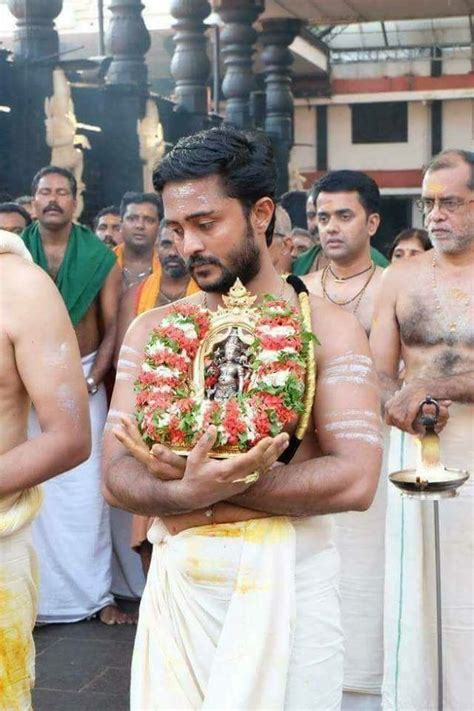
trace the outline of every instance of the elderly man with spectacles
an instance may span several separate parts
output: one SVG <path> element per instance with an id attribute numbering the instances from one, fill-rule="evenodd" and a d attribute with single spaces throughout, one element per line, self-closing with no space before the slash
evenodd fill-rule
<path id="1" fill-rule="evenodd" d="M 433 247 L 403 266 L 393 265 L 384 273 L 371 334 L 371 347 L 384 392 L 386 422 L 393 425 L 388 471 L 412 468 L 416 461 L 418 436 L 423 430 L 417 417 L 421 401 L 429 394 L 440 403 L 441 415 L 438 425 L 441 435 L 443 461 L 449 467 L 470 469 L 474 460 L 474 335 L 473 310 L 474 280 L 474 152 L 450 149 L 433 158 L 424 175 L 420 205 Z M 402 500 L 393 488 L 389 493 L 386 534 L 385 634 L 384 708 L 437 709 L 435 657 L 435 589 L 433 557 L 434 546 L 432 521 L 421 501 Z M 471 661 L 474 649 L 472 481 L 462 488 L 458 499 L 441 507 L 440 516 L 443 583 L 444 696 L 446 707 L 453 710 L 471 708 L 474 695 Z M 398 380 L 400 358 L 406 367 L 404 382 Z"/>

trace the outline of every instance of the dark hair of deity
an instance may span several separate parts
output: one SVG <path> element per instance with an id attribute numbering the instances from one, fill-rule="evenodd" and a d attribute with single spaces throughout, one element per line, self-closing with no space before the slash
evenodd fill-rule
<path id="1" fill-rule="evenodd" d="M 447 149 L 436 155 L 432 159 L 425 169 L 424 174 L 428 172 L 434 172 L 438 170 L 449 168 L 455 168 L 461 162 L 466 163 L 470 168 L 470 178 L 467 184 L 468 190 L 474 190 L 474 152 L 460 149 Z"/>
<path id="2" fill-rule="evenodd" d="M 406 228 L 396 235 L 390 248 L 389 257 L 388 257 L 391 262 L 394 251 L 400 243 L 413 238 L 418 240 L 424 251 L 428 251 L 432 248 L 432 244 L 429 238 L 428 233 L 426 230 L 418 228 Z"/>
<path id="3" fill-rule="evenodd" d="M 15 202 L 4 202 L 0 204 L 0 213 L 16 213 L 20 215 L 25 220 L 26 226 L 30 225 L 32 221 L 31 217 L 27 210 L 20 205 Z"/>
<path id="4" fill-rule="evenodd" d="M 219 176 L 226 195 L 239 201 L 247 218 L 253 205 L 261 198 L 268 197 L 274 200 L 276 184 L 276 169 L 271 142 L 263 132 L 244 132 L 228 126 L 223 126 L 205 131 L 180 139 L 170 152 L 166 154 L 154 172 L 153 184 L 159 194 L 168 182 L 173 182 L 203 178 L 215 175 Z M 274 213 L 266 231 L 266 244 L 271 245 L 275 218 Z"/>
<path id="5" fill-rule="evenodd" d="M 31 188 L 32 195 L 35 195 L 40 181 L 44 176 L 54 174 L 60 175 L 69 181 L 71 193 L 74 199 L 77 195 L 77 181 L 73 174 L 67 169 L 52 165 L 41 168 L 33 178 Z"/>
<path id="6" fill-rule="evenodd" d="M 155 206 L 157 211 L 159 221 L 161 221 L 163 214 L 163 205 L 160 197 L 154 193 L 135 192 L 129 191 L 123 195 L 120 205 L 120 214 L 123 219 L 127 208 L 131 204 L 151 204 Z"/>
<path id="7" fill-rule="evenodd" d="M 380 213 L 381 205 L 381 200 L 379 188 L 374 180 L 363 172 L 350 170 L 339 170 L 330 172 L 315 182 L 312 190 L 313 200 L 315 204 L 318 196 L 322 192 L 334 193 L 343 192 L 357 192 L 360 201 L 366 212 L 367 216 L 376 213 Z"/>
<path id="8" fill-rule="evenodd" d="M 93 223 L 93 227 L 96 231 L 100 218 L 106 215 L 120 216 L 120 210 L 116 205 L 111 205 L 101 209 L 94 218 Z"/>

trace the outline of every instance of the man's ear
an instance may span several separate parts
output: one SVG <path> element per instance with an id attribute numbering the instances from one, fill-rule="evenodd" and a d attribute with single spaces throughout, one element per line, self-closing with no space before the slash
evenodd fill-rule
<path id="1" fill-rule="evenodd" d="M 370 237 L 373 237 L 377 231 L 381 221 L 380 214 L 376 213 L 373 213 L 368 216 L 367 225 L 368 223 L 368 232 Z"/>
<path id="2" fill-rule="evenodd" d="M 258 233 L 265 234 L 266 231 L 271 220 L 275 209 L 275 205 L 273 201 L 270 197 L 262 197 L 253 204 L 252 209 L 252 221 L 254 229 Z"/>
<path id="3" fill-rule="evenodd" d="M 283 239 L 282 241 L 283 245 L 283 250 L 285 254 L 290 254 L 293 247 L 293 240 L 291 236 L 292 235 L 286 235 Z"/>

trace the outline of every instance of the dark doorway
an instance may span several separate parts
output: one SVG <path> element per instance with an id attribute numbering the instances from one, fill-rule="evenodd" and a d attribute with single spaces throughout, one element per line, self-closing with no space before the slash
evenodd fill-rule
<path id="1" fill-rule="evenodd" d="M 392 242 L 395 236 L 402 230 L 411 226 L 411 198 L 407 197 L 390 196 L 382 197 L 381 224 L 375 236 L 372 241 L 372 245 L 387 256 Z"/>

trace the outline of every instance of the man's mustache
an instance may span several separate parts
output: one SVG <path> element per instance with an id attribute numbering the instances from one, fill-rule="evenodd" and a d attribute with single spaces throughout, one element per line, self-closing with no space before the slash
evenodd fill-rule
<path id="1" fill-rule="evenodd" d="M 51 203 L 46 207 L 44 208 L 43 212 L 45 213 L 49 211 L 57 211 L 61 213 L 63 213 L 63 210 L 55 203 Z"/>
<path id="2" fill-rule="evenodd" d="M 217 266 L 221 266 L 220 262 L 217 258 L 211 257 L 202 257 L 198 256 L 194 257 L 192 255 L 186 262 L 186 266 L 189 271 L 202 266 L 212 265 Z"/>

